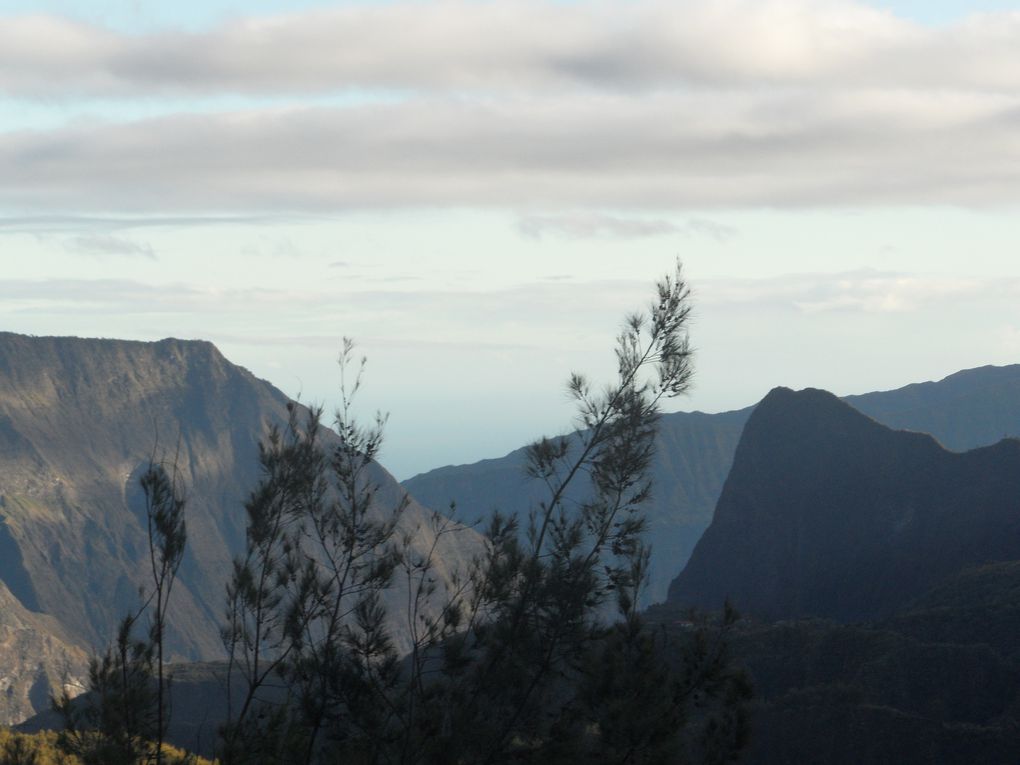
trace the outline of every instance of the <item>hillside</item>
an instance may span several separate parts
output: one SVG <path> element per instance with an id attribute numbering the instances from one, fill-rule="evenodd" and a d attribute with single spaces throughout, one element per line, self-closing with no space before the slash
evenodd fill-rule
<path id="1" fill-rule="evenodd" d="M 1006 437 L 1020 437 L 1020 364 L 1000 367 L 988 366 L 958 372 L 938 381 L 912 384 L 893 391 L 843 397 L 845 402 L 889 427 L 929 433 L 949 450 L 964 451 L 992 444 Z"/>
<path id="2" fill-rule="evenodd" d="M 650 584 L 645 596 L 647 602 L 664 597 L 668 585 L 679 569 L 676 561 L 686 561 L 708 523 L 747 415 L 742 411 L 722 414 L 684 413 L 663 416 L 656 439 L 656 456 L 652 466 L 653 498 L 644 508 L 649 522 L 647 537 L 653 541 L 653 554 L 649 573 Z M 484 518 L 493 511 L 523 515 L 544 496 L 541 483 L 528 479 L 524 470 L 526 451 L 522 448 L 502 458 L 485 460 L 471 465 L 443 467 L 412 478 L 403 483 L 404 488 L 426 506 L 447 511 L 451 502 L 455 502 L 457 519 L 469 521 Z"/>
<path id="3" fill-rule="evenodd" d="M 85 651 L 107 643 L 119 618 L 139 602 L 139 590 L 148 586 L 148 552 L 143 502 L 136 478 L 151 460 L 176 462 L 187 490 L 188 547 L 174 591 L 168 641 L 174 659 L 215 659 L 223 655 L 219 632 L 224 606 L 224 588 L 232 557 L 243 548 L 245 517 L 242 503 L 258 477 L 257 446 L 270 424 L 286 422 L 288 400 L 280 391 L 229 362 L 209 342 L 170 340 L 153 343 L 67 338 L 34 338 L 0 333 L 0 578 L 23 610 L 47 619 L 48 633 Z M 475 536 L 472 531 L 446 537 L 439 547 L 446 566 L 463 562 Z M 430 543 L 426 510 L 412 501 L 401 523 L 424 547 Z M 380 507 L 393 506 L 405 492 L 383 469 L 374 467 Z M 24 708 L 0 697 L 0 723 L 22 718 Z M 52 676 L 54 656 L 41 650 L 24 660 Z M 396 619 L 399 640 L 405 627 Z"/>
<path id="4" fill-rule="evenodd" d="M 1020 616 L 1020 441 L 1010 439 L 966 452 L 950 452 L 928 434 L 890 430 L 824 390 L 772 390 L 748 419 L 713 519 L 657 618 L 676 625 L 689 608 L 716 609 L 726 598 L 749 618 L 731 635 L 731 648 L 747 668 L 756 689 L 748 763 L 764 765 L 792 762 L 1002 763 L 1014 763 L 1020 740 L 1020 675 L 1016 639 Z M 886 404 L 904 405 L 915 421 L 937 422 L 962 439 L 961 417 L 951 410 L 988 411 L 991 392 L 971 384 L 988 370 L 951 377 L 945 386 L 914 386 L 864 403 L 877 409 Z M 1007 416 L 996 427 L 986 423 L 984 435 L 1010 425 Z M 1000 411 L 1009 412 L 1011 395 L 1001 394 Z"/>
<path id="5" fill-rule="evenodd" d="M 654 494 L 646 509 L 649 525 L 648 537 L 653 547 L 646 604 L 665 600 L 670 583 L 687 562 L 695 546 L 712 519 L 743 428 L 754 407 L 718 414 L 680 412 L 662 416 L 653 466 Z M 955 373 L 940 381 L 915 384 L 894 390 L 845 397 L 854 408 L 893 428 L 930 433 L 948 449 L 963 450 L 994 443 L 1007 434 L 1020 434 L 1020 365 L 1001 367 L 985 367 Z M 403 486 L 424 505 L 443 511 L 456 501 L 459 518 L 475 519 L 497 508 L 506 513 L 524 513 L 541 492 L 523 473 L 523 448 L 503 457 L 465 465 L 442 467 L 406 480 Z"/>
<path id="6" fill-rule="evenodd" d="M 948 452 L 929 435 L 888 429 L 824 391 L 775 389 L 761 402 L 747 423 L 712 522 L 682 573 L 670 587 L 669 600 L 676 604 L 713 608 L 729 596 L 738 609 L 773 619 L 816 616 L 848 621 L 876 618 L 891 613 L 948 576 L 972 565 L 1020 558 L 1020 441 L 1004 440 L 995 445 L 963 453 Z"/>

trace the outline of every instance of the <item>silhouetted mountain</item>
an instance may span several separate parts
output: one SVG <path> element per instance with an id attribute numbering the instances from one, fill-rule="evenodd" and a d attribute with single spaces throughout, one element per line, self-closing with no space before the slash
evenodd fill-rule
<path id="1" fill-rule="evenodd" d="M 710 523 L 743 428 L 754 407 L 719 414 L 677 413 L 662 416 L 653 467 L 654 489 L 652 500 L 646 505 L 652 554 L 645 604 L 666 598 L 668 586 L 688 561 L 693 548 Z M 846 398 L 855 408 L 892 427 L 930 433 L 949 449 L 962 450 L 997 442 L 1005 434 L 1020 434 L 1020 365 L 1001 367 L 984 367 L 953 374 L 941 381 L 910 385 L 893 391 L 870 393 Z M 459 517 L 470 519 L 486 515 L 496 508 L 508 514 L 524 514 L 531 503 L 542 496 L 541 488 L 526 479 L 523 470 L 523 448 L 501 458 L 466 465 L 443 467 L 405 480 L 404 487 L 424 505 L 443 511 L 455 500 Z"/>
<path id="2" fill-rule="evenodd" d="M 828 393 L 810 389 L 796 393 L 782 388 L 772 391 L 757 408 L 746 425 L 712 523 L 699 542 L 686 568 L 670 587 L 670 602 L 715 608 L 728 596 L 740 610 L 775 619 L 812 615 L 847 621 L 887 616 L 950 575 L 974 565 L 1020 558 L 1020 442 L 1012 439 L 965 453 L 948 452 L 929 435 L 887 429 Z"/>
<path id="3" fill-rule="evenodd" d="M 683 572 L 671 586 L 665 621 L 676 625 L 688 606 L 717 609 L 726 597 L 753 620 L 733 631 L 730 646 L 748 667 L 756 692 L 749 763 L 761 765 L 796 762 L 1013 763 L 1020 748 L 1020 664 L 1016 638 L 1020 620 L 1020 441 L 1011 439 L 963 453 L 950 452 L 927 434 L 890 430 L 823 391 L 775 389 L 759 405 L 747 422 L 713 519 Z M 1006 370 L 988 368 L 952 376 L 943 384 L 914 386 L 865 400 L 865 405 L 893 420 L 898 410 L 954 434 L 955 442 L 1007 429 L 1017 380 Z M 997 397 L 1002 420 L 993 426 L 988 399 Z M 962 412 L 975 412 L 975 426 L 968 432 Z"/>
<path id="4" fill-rule="evenodd" d="M 0 579 L 25 611 L 51 619 L 55 637 L 85 649 L 107 644 L 120 617 L 139 604 L 139 590 L 150 585 L 144 501 L 136 479 L 151 459 L 176 462 L 187 490 L 188 546 L 173 593 L 168 634 L 169 648 L 174 659 L 214 659 L 223 655 L 219 632 L 224 610 L 224 590 L 232 557 L 243 548 L 245 519 L 243 501 L 258 479 L 257 446 L 270 424 L 286 423 L 288 399 L 279 391 L 226 360 L 209 342 L 170 340 L 152 343 L 66 338 L 38 338 L 2 333 L 0 337 Z M 441 543 L 441 579 L 459 562 L 475 534 L 447 536 Z M 418 542 L 428 548 L 427 511 L 413 501 L 404 516 L 404 529 L 419 534 Z M 377 498 L 382 506 L 394 506 L 405 492 L 377 465 L 373 476 L 382 486 Z M 13 722 L 25 710 L 0 698 L 0 722 Z M 54 658 L 40 655 L 37 664 L 52 676 Z M 404 622 L 395 620 L 399 640 Z"/>
<path id="5" fill-rule="evenodd" d="M 1020 436 L 1020 364 L 1001 367 L 987 366 L 955 373 L 938 382 L 916 383 L 893 391 L 844 397 L 845 402 L 889 427 L 929 433 L 949 450 L 964 451 L 995 443 L 1003 438 Z"/>
<path id="6" fill-rule="evenodd" d="M 656 457 L 652 465 L 653 499 L 644 507 L 649 524 L 647 536 L 653 543 L 649 588 L 645 597 L 648 602 L 664 597 L 668 585 L 690 553 L 708 523 L 746 417 L 746 411 L 710 415 L 698 412 L 672 414 L 662 418 L 656 440 Z M 458 519 L 473 521 L 497 509 L 504 513 L 523 515 L 546 495 L 543 484 L 527 477 L 524 470 L 526 451 L 522 448 L 502 458 L 486 460 L 470 465 L 444 467 L 414 477 L 402 483 L 409 493 L 427 506 L 444 512 L 455 500 Z"/>

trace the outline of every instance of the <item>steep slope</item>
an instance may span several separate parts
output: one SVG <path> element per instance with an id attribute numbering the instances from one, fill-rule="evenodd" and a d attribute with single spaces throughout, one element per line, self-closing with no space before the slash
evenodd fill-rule
<path id="1" fill-rule="evenodd" d="M 995 443 L 1003 438 L 1020 436 L 1020 364 L 1000 367 L 988 366 L 957 372 L 937 382 L 916 383 L 893 391 L 843 397 L 851 406 L 892 428 L 912 430 L 931 434 L 949 450 L 964 451 Z"/>
<path id="2" fill-rule="evenodd" d="M 66 685 L 71 693 L 81 686 L 87 670 L 87 654 L 69 640 L 61 626 L 52 617 L 28 611 L 4 584 L 0 581 L 0 716 L 0 725 L 27 718 L 37 710 L 48 708 L 50 695 Z"/>
<path id="3" fill-rule="evenodd" d="M 665 599 L 669 584 L 686 564 L 693 548 L 710 523 L 744 425 L 755 407 L 717 414 L 675 412 L 662 417 L 653 470 L 654 496 L 645 508 L 650 524 L 648 536 L 653 548 L 646 604 Z M 994 443 L 1006 435 L 1020 435 L 1020 365 L 987 367 L 955 373 L 938 382 L 917 383 L 895 390 L 845 397 L 852 406 L 891 427 L 929 433 L 947 448 L 960 451 Z M 506 513 L 523 513 L 542 492 L 525 479 L 523 471 L 523 449 L 500 458 L 485 460 L 474 464 L 444 467 L 413 477 L 403 483 L 410 493 L 427 506 L 443 511 L 455 500 L 459 517 L 473 519 L 498 509 Z"/>
<path id="4" fill-rule="evenodd" d="M 892 613 L 939 582 L 971 565 L 1020 559 L 1020 441 L 1012 440 L 964 453 L 948 452 L 929 435 L 887 429 L 825 391 L 779 389 L 772 391 L 756 409 L 746 425 L 712 523 L 699 542 L 686 568 L 670 587 L 669 600 L 676 605 L 717 608 L 728 596 L 740 610 L 773 619 L 819 616 L 848 621 L 878 618 Z"/>
<path id="5" fill-rule="evenodd" d="M 224 588 L 232 557 L 244 547 L 244 500 L 258 478 L 257 445 L 271 423 L 285 423 L 287 399 L 281 392 L 229 362 L 208 342 L 167 340 L 156 343 L 29 337 L 0 333 L 0 578 L 25 610 L 50 616 L 65 638 L 86 649 L 106 644 L 118 619 L 139 602 L 139 589 L 149 585 L 144 506 L 137 479 L 150 459 L 176 461 L 187 490 L 188 547 L 174 591 L 168 641 L 174 658 L 215 659 L 222 654 L 219 632 L 224 606 Z M 445 537 L 439 548 L 445 567 L 463 562 L 475 536 L 470 532 Z M 430 544 L 427 511 L 412 501 L 402 523 L 424 550 Z M 374 475 L 382 487 L 377 497 L 381 506 L 393 506 L 405 492 L 378 466 Z M 15 713 L 0 708 L 0 721 Z"/>
<path id="6" fill-rule="evenodd" d="M 666 590 L 708 524 L 749 409 L 736 412 L 711 415 L 698 412 L 672 414 L 662 417 L 656 442 L 656 456 L 652 466 L 653 496 L 645 509 L 649 524 L 647 535 L 653 544 L 646 603 L 665 598 Z M 522 516 L 544 496 L 541 482 L 529 480 L 524 472 L 525 450 L 519 449 L 502 458 L 486 460 L 470 465 L 444 467 L 414 477 L 402 483 L 408 492 L 426 506 L 445 511 L 452 501 L 456 503 L 458 519 L 472 521 L 486 517 L 494 510 Z"/>

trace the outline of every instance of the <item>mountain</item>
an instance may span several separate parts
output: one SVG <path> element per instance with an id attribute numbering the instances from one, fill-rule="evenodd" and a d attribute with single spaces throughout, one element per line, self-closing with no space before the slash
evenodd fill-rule
<path id="1" fill-rule="evenodd" d="M 682 625 L 689 608 L 716 609 L 726 598 L 747 617 L 730 634 L 730 650 L 743 661 L 755 688 L 749 763 L 768 765 L 791 762 L 1014 763 L 1020 742 L 1020 657 L 1016 642 L 1020 618 L 1020 441 L 1010 438 L 964 452 L 951 452 L 928 434 L 890 429 L 825 391 L 778 389 L 760 403 L 746 424 L 712 522 L 670 590 L 659 621 Z M 1016 431 L 1015 370 L 987 368 L 853 402 L 901 425 L 908 421 L 936 429 L 957 446 Z"/>
<path id="2" fill-rule="evenodd" d="M 24 622 L 56 641 L 43 651 L 45 640 L 32 640 L 17 676 L 22 686 L 32 671 L 51 680 L 59 674 L 58 653 L 65 650 L 77 657 L 110 641 L 119 618 L 139 604 L 139 590 L 150 585 L 145 510 L 137 478 L 152 460 L 176 463 L 187 492 L 188 546 L 173 593 L 167 645 L 174 660 L 218 659 L 223 655 L 219 632 L 224 613 L 225 585 L 233 556 L 244 548 L 244 500 L 258 479 L 258 444 L 271 425 L 286 423 L 288 399 L 277 389 L 227 361 L 211 343 L 169 339 L 155 343 L 24 336 L 0 332 L 0 577 Z M 439 544 L 441 581 L 469 555 L 477 535 L 468 531 L 443 537 Z M 411 533 L 421 551 L 430 546 L 429 512 L 412 500 L 402 519 L 402 532 Z M 394 506 L 406 492 L 381 468 L 372 466 L 380 508 Z M 23 718 L 25 707 L 0 697 L 0 723 Z M 11 659 L 0 643 L 0 668 Z M 394 616 L 399 643 L 406 627 Z M 403 597 L 394 590 L 391 602 L 399 605 Z M 46 690 L 36 690 L 34 698 L 45 700 Z"/>
<path id="3" fill-rule="evenodd" d="M 37 711 L 48 707 L 50 693 L 58 690 L 66 683 L 70 689 L 81 685 L 86 675 L 88 656 L 52 617 L 32 612 L 25 608 L 4 583 L 0 582 L 0 712 L 3 716 L 3 724 L 28 718 Z"/>
<path id="4" fill-rule="evenodd" d="M 891 428 L 912 430 L 931 434 L 947 448 L 956 451 L 964 451 L 991 444 L 1007 437 L 1020 437 L 1020 364 L 1000 367 L 987 366 L 955 373 L 938 382 L 915 383 L 893 391 L 843 397 L 845 402 Z"/>
<path id="5" fill-rule="evenodd" d="M 685 561 L 708 523 L 746 418 L 746 411 L 711 415 L 698 412 L 667 415 L 661 420 L 656 439 L 656 457 L 652 465 L 653 499 L 644 507 L 649 523 L 647 535 L 653 542 L 648 599 L 662 599 L 669 583 L 680 568 L 677 561 Z M 502 458 L 485 460 L 471 465 L 443 467 L 414 477 L 403 483 L 404 488 L 426 506 L 445 511 L 455 501 L 457 519 L 471 521 L 486 517 L 494 510 L 522 516 L 544 496 L 542 483 L 528 479 L 525 473 L 525 451 L 523 447 Z"/>
<path id="6" fill-rule="evenodd" d="M 711 521 L 744 426 L 755 407 L 717 414 L 679 412 L 664 415 L 661 419 L 652 474 L 654 482 L 653 497 L 645 507 L 653 549 L 645 604 L 665 600 L 670 583 L 686 564 L 693 549 Z M 959 372 L 940 381 L 914 384 L 896 390 L 845 397 L 854 408 L 891 427 L 929 433 L 950 450 L 964 450 L 997 442 L 1006 434 L 1020 435 L 1020 365 L 987 367 Z M 424 505 L 443 511 L 455 500 L 459 517 L 471 520 L 497 509 L 509 514 L 523 514 L 541 494 L 540 488 L 523 475 L 524 449 L 520 449 L 503 457 L 466 465 L 442 467 L 404 481 L 404 487 Z"/>
<path id="7" fill-rule="evenodd" d="M 1020 441 L 1008 438 L 994 445 L 962 453 L 948 451 L 929 435 L 888 429 L 827 392 L 810 389 L 798 392 L 777 388 L 760 403 L 746 425 L 712 522 L 684 570 L 669 589 L 671 603 L 715 609 L 728 596 L 738 609 L 774 620 L 816 615 L 843 622 L 878 618 L 893 613 L 949 576 L 976 565 L 1020 559 Z"/>

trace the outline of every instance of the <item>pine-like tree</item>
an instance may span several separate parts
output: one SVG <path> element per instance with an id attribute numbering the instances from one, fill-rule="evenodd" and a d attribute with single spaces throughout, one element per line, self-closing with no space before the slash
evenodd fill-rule
<path id="1" fill-rule="evenodd" d="M 661 281 L 649 311 L 628 317 L 616 344 L 618 379 L 600 391 L 575 374 L 567 387 L 578 405 L 578 430 L 571 436 L 539 440 L 528 449 L 528 474 L 546 486 L 548 495 L 525 519 L 495 516 L 487 528 L 485 550 L 450 592 L 436 591 L 433 554 L 414 553 L 408 539 L 395 534 L 402 505 L 380 515 L 367 471 L 381 444 L 383 418 L 364 430 L 351 418 L 351 398 L 360 385 L 363 359 L 337 419 L 340 443 L 330 454 L 320 444 L 318 411 L 299 427 L 294 410 L 286 432 L 274 431 L 262 453 L 263 479 L 249 501 L 248 550 L 237 562 L 228 591 L 228 626 L 224 634 L 232 664 L 245 677 L 245 696 L 225 730 L 223 761 L 397 763 L 618 762 L 622 763 L 723 762 L 742 746 L 744 684 L 719 643 L 698 630 L 681 644 L 649 631 L 636 608 L 648 560 L 641 506 L 652 491 L 648 475 L 660 402 L 686 392 L 692 372 L 688 335 L 689 293 L 678 264 L 676 272 Z M 410 655 L 400 658 L 388 634 L 380 595 L 398 572 L 407 579 L 413 640 Z M 437 518 L 437 537 L 453 531 L 449 521 Z M 345 342 L 341 371 L 350 369 L 351 345 Z"/>
<path id="2" fill-rule="evenodd" d="M 166 629 L 171 591 L 186 548 L 185 500 L 180 489 L 175 466 L 171 476 L 161 465 L 151 462 L 139 481 L 144 495 L 153 588 L 149 596 L 136 611 L 125 616 L 120 623 L 114 644 L 90 660 L 85 695 L 73 700 L 66 689 L 52 702 L 65 724 L 58 741 L 63 751 L 76 755 L 87 765 L 133 765 L 139 762 L 164 762 L 163 747 L 169 714 L 168 702 L 170 679 L 164 664 Z M 135 638 L 136 626 L 146 612 L 149 616 L 149 629 L 146 638 Z"/>

